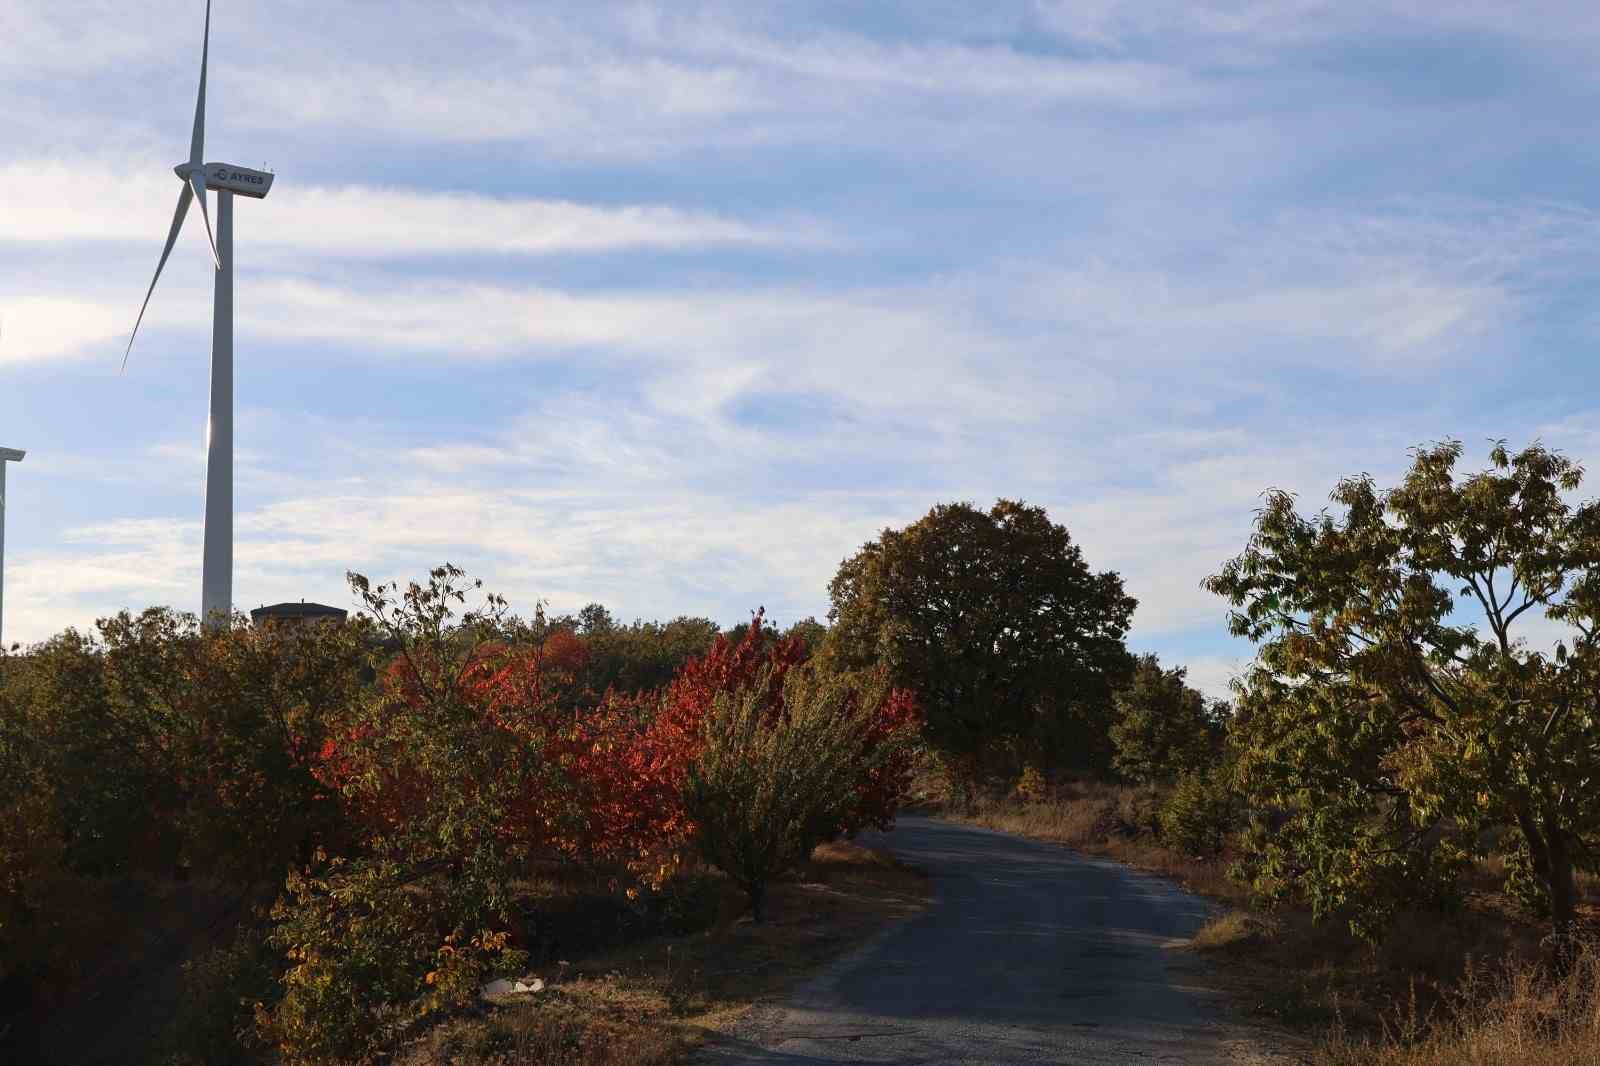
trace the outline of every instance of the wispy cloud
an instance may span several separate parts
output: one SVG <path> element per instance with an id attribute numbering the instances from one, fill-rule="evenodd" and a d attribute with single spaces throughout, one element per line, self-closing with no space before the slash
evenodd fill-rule
<path id="1" fill-rule="evenodd" d="M 650 204 L 598 205 L 566 201 L 365 185 L 319 186 L 287 180 L 276 187 L 249 231 L 251 246 L 337 257 L 398 257 L 480 253 L 542 255 L 673 249 L 828 247 L 841 243 L 822 221 L 797 217 L 782 222 L 750 223 L 712 213 Z M 0 167 L 0 187 L 6 190 L 8 209 L 0 218 L 0 240 L 35 243 L 140 241 L 158 250 L 181 185 L 159 161 L 81 157 L 17 159 Z"/>
<path id="2" fill-rule="evenodd" d="M 766 0 L 541 4 L 229 0 L 214 23 L 209 155 L 282 170 L 270 200 L 240 210 L 239 602 L 307 595 L 342 603 L 345 567 L 402 577 L 452 557 L 522 602 L 604 600 L 626 613 L 820 611 L 833 566 L 883 525 L 912 521 L 937 500 L 1018 497 L 1042 504 L 1140 599 L 1134 642 L 1193 662 L 1197 684 L 1219 688 L 1238 650 L 1221 631 L 1222 606 L 1198 582 L 1242 546 L 1261 489 L 1286 487 L 1314 507 L 1342 473 L 1392 474 L 1419 439 L 1539 433 L 1578 452 L 1594 442 L 1591 283 L 1600 261 L 1592 152 L 1570 133 L 1589 119 L 1600 16 L 1576 1 L 1419 7 L 1394 0 L 802 5 Z M 170 263 L 126 379 L 114 371 L 170 215 L 194 97 L 200 4 L 0 1 L 0 87 L 14 106 L 0 156 L 0 434 L 31 452 L 10 519 L 7 628 L 31 637 L 125 604 L 190 602 L 196 586 L 211 268 L 193 231 Z"/>

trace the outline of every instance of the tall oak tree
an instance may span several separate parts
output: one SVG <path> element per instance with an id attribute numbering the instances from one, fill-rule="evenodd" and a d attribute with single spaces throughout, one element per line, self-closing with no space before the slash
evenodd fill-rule
<path id="1" fill-rule="evenodd" d="M 852 670 L 880 662 L 891 670 L 895 684 L 916 690 L 923 703 L 929 742 L 970 772 L 988 755 L 1006 750 L 1093 766 L 1107 762 L 1111 690 L 1132 665 L 1123 641 L 1136 603 L 1115 572 L 1093 572 L 1063 525 L 1052 522 L 1044 509 L 1002 499 L 986 512 L 968 503 L 942 504 L 903 530 L 888 529 L 841 565 L 830 586 L 832 628 L 824 657 Z"/>

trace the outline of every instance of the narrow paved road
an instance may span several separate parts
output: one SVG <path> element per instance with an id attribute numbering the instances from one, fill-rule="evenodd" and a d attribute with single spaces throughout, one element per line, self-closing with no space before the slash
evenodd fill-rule
<path id="1" fill-rule="evenodd" d="M 1164 880 L 1050 844 L 924 818 L 906 817 L 892 833 L 871 840 L 933 875 L 935 901 L 926 913 L 892 927 L 878 939 L 817 977 L 780 1005 L 756 1009 L 740 1026 L 705 1049 L 698 1060 L 705 1065 L 838 1063 L 1108 1064 L 1277 1062 L 1223 1017 L 1215 995 L 1194 984 L 1193 967 L 1173 951 L 1207 920 L 1207 904 Z"/>

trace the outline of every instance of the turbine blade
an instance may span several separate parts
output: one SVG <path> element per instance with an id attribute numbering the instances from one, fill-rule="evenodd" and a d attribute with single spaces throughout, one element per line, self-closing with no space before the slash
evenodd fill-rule
<path id="1" fill-rule="evenodd" d="M 190 164 L 197 167 L 203 164 L 204 142 L 204 124 L 209 40 L 209 21 L 211 2 L 207 0 L 204 29 L 201 72 L 191 141 Z"/>
<path id="2" fill-rule="evenodd" d="M 205 179 L 203 169 L 195 169 L 190 173 L 189 184 L 198 202 L 205 225 L 206 232 L 212 253 L 216 269 L 220 271 L 223 267 L 217 247 L 211 224 L 207 207 Z"/>
<path id="3" fill-rule="evenodd" d="M 177 205 L 167 240 L 148 290 L 126 348 L 122 367 L 124 371 L 133 342 L 157 281 L 169 257 L 181 229 L 193 192 L 189 184 L 185 183 L 181 189 Z"/>

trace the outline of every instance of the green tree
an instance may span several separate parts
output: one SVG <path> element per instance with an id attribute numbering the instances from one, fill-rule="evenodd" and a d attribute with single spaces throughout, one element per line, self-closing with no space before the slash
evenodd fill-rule
<path id="1" fill-rule="evenodd" d="M 681 616 L 665 622 L 636 621 L 629 625 L 612 624 L 581 630 L 590 657 L 581 679 L 583 689 L 597 696 L 612 688 L 619 692 L 638 692 L 660 688 L 669 682 L 684 662 L 707 651 L 719 634 L 719 627 L 709 619 Z"/>
<path id="2" fill-rule="evenodd" d="M 1111 727 L 1115 769 L 1125 777 L 1142 782 L 1168 781 L 1207 765 L 1220 746 L 1222 707 L 1208 702 L 1200 692 L 1186 685 L 1184 668 L 1163 669 L 1155 655 L 1140 656 L 1128 682 L 1114 693 L 1116 717 Z"/>
<path id="3" fill-rule="evenodd" d="M 1179 777 L 1163 801 L 1157 815 L 1162 838 L 1170 846 L 1175 847 L 1192 856 L 1213 857 L 1222 851 L 1230 834 L 1237 828 L 1242 813 L 1240 799 L 1231 786 L 1231 776 L 1227 766 L 1192 770 Z"/>
<path id="4" fill-rule="evenodd" d="M 591 637 L 610 632 L 617 627 L 617 623 L 607 608 L 596 602 L 591 602 L 580 609 L 575 621 L 578 632 L 587 637 Z"/>
<path id="5" fill-rule="evenodd" d="M 1462 445 L 1449 441 L 1413 451 L 1414 462 L 1400 486 L 1382 493 L 1366 474 L 1339 482 L 1331 497 L 1344 513 L 1302 517 L 1286 492 L 1268 492 L 1248 548 L 1206 584 L 1230 600 L 1230 629 L 1260 644 L 1237 717 L 1241 777 L 1255 801 L 1287 812 L 1280 825 L 1258 827 L 1251 871 L 1268 894 L 1308 896 L 1319 912 L 1347 912 L 1357 928 L 1373 934 L 1393 907 L 1404 901 L 1449 899 L 1461 868 L 1487 829 L 1505 826 L 1520 842 L 1528 874 L 1549 907 L 1555 944 L 1565 943 L 1575 915 L 1574 871 L 1594 867 L 1600 835 L 1600 628 L 1600 510 L 1592 503 L 1573 508 L 1563 496 L 1580 486 L 1581 467 L 1536 443 L 1512 457 L 1501 443 L 1490 451 L 1491 468 L 1462 478 L 1455 473 Z M 1545 651 L 1518 638 L 1516 623 L 1542 616 L 1562 628 L 1562 640 Z"/>
<path id="6" fill-rule="evenodd" d="M 324 725 L 354 698 L 361 653 L 358 625 L 262 631 L 237 616 L 222 632 L 202 633 L 193 616 L 154 608 L 99 620 L 96 637 L 68 631 L 19 655 L 0 654 L 0 777 L 16 799 L 0 807 L 0 981 L 51 982 L 97 947 L 112 915 L 125 909 L 129 875 L 181 876 L 194 872 L 246 886 L 262 884 L 309 855 L 313 844 L 340 835 L 337 805 L 314 775 L 314 759 L 326 736 Z"/>
<path id="7" fill-rule="evenodd" d="M 1130 666 L 1123 640 L 1136 604 L 1115 572 L 1093 572 L 1063 526 L 1052 522 L 1042 508 L 1002 499 L 986 512 L 967 503 L 941 504 L 904 530 L 888 529 L 841 565 L 830 586 L 832 631 L 823 656 L 832 665 L 858 669 L 878 661 L 889 667 L 896 684 L 916 690 L 927 713 L 927 740 L 970 777 L 989 755 L 1010 751 L 1014 763 L 1020 748 L 1042 749 L 1047 759 L 1081 766 L 1104 767 L 1110 759 L 1108 732 L 1111 691 Z"/>
<path id="8" fill-rule="evenodd" d="M 809 654 L 814 655 L 818 653 L 826 642 L 829 632 L 828 626 L 809 616 L 794 623 L 781 635 L 784 640 L 799 640 Z"/>

